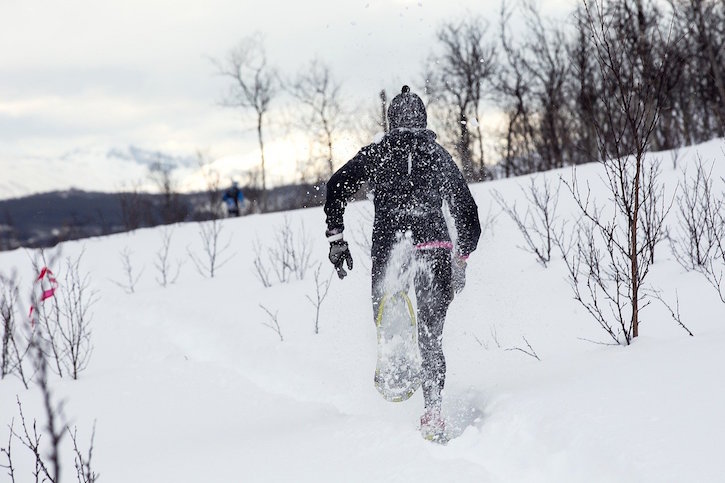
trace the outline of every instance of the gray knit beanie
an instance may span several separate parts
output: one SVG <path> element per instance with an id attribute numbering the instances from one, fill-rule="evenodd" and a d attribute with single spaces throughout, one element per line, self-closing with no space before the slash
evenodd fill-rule
<path id="1" fill-rule="evenodd" d="M 394 97 L 390 104 L 387 112 L 389 125 L 391 130 L 398 128 L 423 129 L 427 127 L 427 116 L 425 106 L 420 97 L 410 91 L 409 86 L 405 85 L 402 88 L 401 93 Z"/>

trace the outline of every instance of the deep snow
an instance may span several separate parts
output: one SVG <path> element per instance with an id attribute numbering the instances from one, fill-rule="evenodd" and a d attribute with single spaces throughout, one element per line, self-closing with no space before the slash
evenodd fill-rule
<path id="1" fill-rule="evenodd" d="M 375 333 L 369 301 L 369 276 L 362 248 L 351 242 L 356 266 L 344 282 L 335 278 L 321 311 L 319 335 L 314 333 L 314 308 L 305 297 L 315 293 L 311 269 L 304 280 L 264 288 L 252 270 L 254 240 L 270 244 L 286 216 L 299 235 L 302 222 L 312 248 L 312 261 L 323 263 L 322 275 L 331 276 L 321 208 L 285 213 L 224 220 L 222 238 L 231 237 L 231 260 L 214 279 L 203 279 L 187 261 L 176 284 L 163 289 L 156 284 L 153 259 L 161 244 L 159 228 L 63 244 L 63 257 L 85 251 L 82 262 L 101 298 L 94 308 L 92 360 L 79 381 L 54 380 L 55 397 L 66 401 L 65 412 L 85 444 L 97 419 L 94 464 L 103 482 L 380 481 L 591 481 L 722 481 L 725 468 L 719 439 L 725 432 L 725 383 L 719 371 L 725 364 L 725 307 L 701 275 L 686 272 L 673 260 L 667 243 L 660 244 L 649 281 L 671 300 L 677 290 L 683 319 L 696 336 L 689 337 L 657 302 L 644 310 L 640 336 L 631 347 L 599 345 L 585 340 L 606 341 L 606 335 L 573 299 L 559 256 L 545 269 L 532 256 L 519 248 L 523 240 L 512 222 L 502 213 L 488 229 L 469 262 L 467 287 L 450 308 L 444 335 L 448 372 L 444 410 L 453 439 L 446 447 L 424 441 L 416 430 L 423 403 L 420 391 L 405 403 L 386 403 L 374 389 Z M 37 389 L 26 391 L 16 379 L 0 380 L 0 447 L 7 439 L 6 425 L 17 415 L 16 394 L 22 400 L 26 414 L 43 418 Z M 669 153 L 660 153 L 665 184 L 670 192 L 681 177 L 679 167 L 693 162 L 698 152 L 706 162 L 717 159 L 714 174 L 725 175 L 723 140 L 681 150 L 676 170 Z M 482 217 L 499 211 L 490 192 L 496 188 L 506 199 L 522 201 L 526 177 L 471 186 Z M 185 250 L 201 251 L 197 223 L 176 226 L 172 242 L 173 258 L 187 258 Z M 31 282 L 30 251 L 0 252 L 0 272 L 18 268 L 24 288 Z M 113 282 L 123 279 L 119 251 L 129 247 L 135 268 L 144 270 L 134 294 L 127 294 Z M 347 232 L 369 231 L 371 202 L 351 203 L 346 214 Z M 269 321 L 259 304 L 278 312 L 284 341 L 262 323 Z M 559 211 L 563 218 L 574 212 L 570 194 L 562 187 Z M 578 176 L 597 182 L 600 167 L 593 165 L 578 168 Z M 74 481 L 72 455 L 64 448 L 64 481 Z M 555 181 L 572 177 L 570 168 L 541 175 Z M 525 336 L 542 361 L 510 348 L 525 347 Z M 30 481 L 30 467 L 18 467 L 19 481 Z M 16 441 L 14 451 L 20 461 L 23 450 Z"/>

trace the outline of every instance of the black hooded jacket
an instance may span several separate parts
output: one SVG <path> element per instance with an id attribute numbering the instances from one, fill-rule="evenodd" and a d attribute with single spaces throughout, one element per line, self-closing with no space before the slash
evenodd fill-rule
<path id="1" fill-rule="evenodd" d="M 365 181 L 374 193 L 375 217 L 373 232 L 373 253 L 385 252 L 392 246 L 398 233 L 412 232 L 413 240 L 415 244 L 436 241 L 451 241 L 442 209 L 443 202 L 447 201 L 458 234 L 457 251 L 460 256 L 467 256 L 476 248 L 481 231 L 476 204 L 460 171 L 447 151 L 435 141 L 436 135 L 431 130 L 399 128 L 385 135 L 380 142 L 371 144 L 361 149 L 356 156 L 337 171 L 328 182 L 325 208 L 328 232 L 341 232 L 344 228 L 343 215 L 348 199 L 356 193 Z"/>

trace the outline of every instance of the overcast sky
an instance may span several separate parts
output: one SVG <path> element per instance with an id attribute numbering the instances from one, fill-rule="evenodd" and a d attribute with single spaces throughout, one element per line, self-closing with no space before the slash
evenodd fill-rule
<path id="1" fill-rule="evenodd" d="M 402 83 L 420 85 L 422 63 L 433 47 L 435 31 L 442 21 L 478 13 L 495 25 L 500 2 L 476 0 L 449 1 L 437 0 L 324 0 L 290 1 L 209 0 L 201 2 L 178 0 L 0 0 L 0 177 L 4 166 L 29 157 L 58 157 L 76 148 L 110 148 L 130 145 L 188 155 L 198 148 L 209 148 L 215 157 L 253 155 L 256 148 L 251 135 L 242 133 L 245 123 L 239 113 L 217 106 L 225 82 L 216 76 L 208 57 L 223 57 L 241 38 L 258 31 L 264 35 L 269 61 L 284 74 L 291 74 L 315 56 L 329 63 L 350 99 L 373 98 L 382 86 L 395 93 Z M 553 17 L 569 11 L 574 0 L 542 0 L 542 10 Z"/>

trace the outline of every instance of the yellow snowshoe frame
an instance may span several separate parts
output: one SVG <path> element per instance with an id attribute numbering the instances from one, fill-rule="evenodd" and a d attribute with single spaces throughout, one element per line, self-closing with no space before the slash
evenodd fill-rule
<path id="1" fill-rule="evenodd" d="M 412 327 L 416 327 L 416 317 L 413 305 L 406 291 L 401 291 L 393 294 L 384 294 L 381 300 L 376 317 L 376 323 L 378 344 L 380 343 L 381 335 L 380 329 L 385 305 L 388 300 L 399 297 L 403 298 L 408 308 Z M 388 398 L 383 395 L 387 400 L 393 402 L 401 402 L 407 400 L 415 393 L 417 387 L 402 395 Z M 415 329 L 412 333 L 413 341 L 416 341 L 417 335 Z M 379 376 L 379 371 L 377 367 L 375 372 L 376 380 Z"/>

